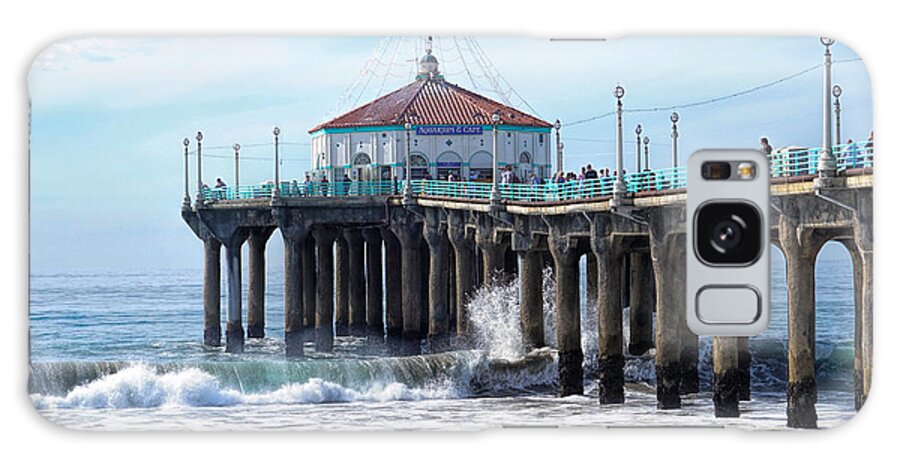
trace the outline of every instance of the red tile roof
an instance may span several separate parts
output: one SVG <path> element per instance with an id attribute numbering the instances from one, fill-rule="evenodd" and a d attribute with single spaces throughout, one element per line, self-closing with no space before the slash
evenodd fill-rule
<path id="1" fill-rule="evenodd" d="M 491 115 L 499 109 L 502 124 L 550 128 L 551 124 L 535 117 L 450 83 L 440 78 L 421 78 L 409 84 L 311 129 L 310 133 L 323 129 L 401 125 L 409 122 L 414 125 L 491 125 Z"/>

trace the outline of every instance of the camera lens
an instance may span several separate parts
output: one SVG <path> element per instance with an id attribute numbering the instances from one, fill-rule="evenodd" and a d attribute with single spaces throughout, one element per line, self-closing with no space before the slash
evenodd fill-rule
<path id="1" fill-rule="evenodd" d="M 741 243 L 742 235 L 742 231 L 745 226 L 740 224 L 743 222 L 738 216 L 733 216 L 732 218 L 720 221 L 715 225 L 710 233 L 713 247 L 721 253 L 725 253 L 729 250 L 737 248 Z"/>
<path id="2" fill-rule="evenodd" d="M 700 259 L 710 265 L 747 265 L 755 262 L 760 254 L 763 241 L 760 213 L 756 207 L 748 203 L 730 202 L 712 202 L 702 206 L 697 210 L 695 222 L 695 251 Z"/>

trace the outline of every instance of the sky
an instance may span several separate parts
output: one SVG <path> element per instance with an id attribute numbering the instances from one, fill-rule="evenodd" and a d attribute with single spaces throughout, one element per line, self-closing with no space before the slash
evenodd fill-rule
<path id="1" fill-rule="evenodd" d="M 31 264 L 33 273 L 198 268 L 202 265 L 202 246 L 179 217 L 184 183 L 182 139 L 204 131 L 204 181 L 233 180 L 232 143 L 242 143 L 241 184 L 259 182 L 273 178 L 272 128 L 281 127 L 282 178 L 300 178 L 309 166 L 308 130 L 324 120 L 408 83 L 426 41 L 419 37 L 127 38 L 102 37 L 59 40 L 37 55 L 27 77 L 31 106 L 30 162 Z M 682 105 L 730 95 L 790 76 L 822 63 L 823 48 L 817 38 L 644 37 L 599 41 L 557 41 L 520 37 L 438 38 L 432 46 L 447 80 L 548 120 L 561 119 L 567 171 L 589 163 L 601 167 L 614 167 L 615 118 L 609 117 L 573 124 L 614 110 L 613 87 L 625 86 L 625 169 L 632 169 L 635 147 L 634 126 L 640 123 L 650 140 L 650 166 L 668 167 L 671 150 L 669 111 L 632 112 L 628 110 Z M 679 151 L 682 159 L 700 148 L 756 148 L 761 135 L 769 138 L 773 146 L 821 145 L 822 71 L 821 67 L 761 90 L 712 104 L 679 109 Z M 868 72 L 854 51 L 839 43 L 834 46 L 834 82 L 842 85 L 842 138 L 865 139 L 872 127 L 872 103 Z M 280 265 L 281 241 L 275 233 L 269 245 L 269 260 Z M 190 185 L 195 186 L 195 156 L 191 156 Z"/>

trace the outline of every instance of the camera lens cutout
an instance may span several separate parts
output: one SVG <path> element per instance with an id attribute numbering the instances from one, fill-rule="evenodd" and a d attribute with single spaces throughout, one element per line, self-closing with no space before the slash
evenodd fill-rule
<path id="1" fill-rule="evenodd" d="M 758 209 L 749 203 L 739 202 L 710 202 L 697 209 L 695 224 L 695 251 L 701 260 L 712 265 L 751 265 L 760 256 L 762 240 L 761 217 Z"/>
<path id="2" fill-rule="evenodd" d="M 704 180 L 726 180 L 730 179 L 732 171 L 730 162 L 712 161 L 707 161 L 702 164 L 701 169 L 701 174 Z"/>

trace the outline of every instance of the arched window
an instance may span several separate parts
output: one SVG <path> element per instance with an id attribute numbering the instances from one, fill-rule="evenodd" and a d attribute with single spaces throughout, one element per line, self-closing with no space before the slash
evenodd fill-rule
<path id="1" fill-rule="evenodd" d="M 486 180 L 490 181 L 492 178 L 492 169 L 493 159 L 492 154 L 484 150 L 480 150 L 472 154 L 469 161 L 469 178 L 472 180 Z"/>
<path id="2" fill-rule="evenodd" d="M 519 164 L 531 164 L 531 157 L 529 153 L 527 152 L 522 152 L 519 157 Z"/>
<path id="3" fill-rule="evenodd" d="M 410 164 L 412 179 L 425 179 L 428 175 L 428 162 L 423 153 L 417 153 L 415 152 L 410 154 Z"/>
<path id="4" fill-rule="evenodd" d="M 353 164 L 355 166 L 360 166 L 367 165 L 371 164 L 371 159 L 368 154 L 361 152 L 354 157 Z"/>
<path id="5" fill-rule="evenodd" d="M 451 173 L 458 178 L 461 175 L 462 159 L 459 154 L 452 151 L 447 151 L 440 154 L 437 158 L 437 178 L 440 180 L 446 180 Z"/>

